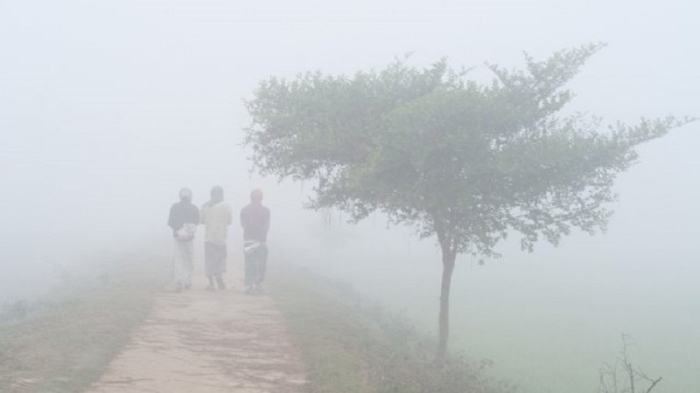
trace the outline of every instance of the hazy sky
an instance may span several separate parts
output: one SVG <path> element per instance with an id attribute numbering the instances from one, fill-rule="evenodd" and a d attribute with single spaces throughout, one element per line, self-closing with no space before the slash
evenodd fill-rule
<path id="1" fill-rule="evenodd" d="M 609 120 L 635 121 L 640 116 L 662 116 L 669 113 L 700 115 L 700 105 L 694 93 L 700 90 L 697 8 L 691 0 L 620 2 L 599 1 L 461 2 L 392 2 L 262 1 L 239 5 L 229 1 L 208 2 L 126 1 L 29 1 L 0 3 L 0 168 L 5 206 L 12 206 L 10 225 L 3 226 L 3 239 L 24 242 L 58 233 L 75 238 L 74 233 L 102 235 L 117 227 L 124 233 L 144 234 L 159 226 L 165 207 L 182 184 L 194 187 L 196 200 L 201 203 L 212 184 L 223 184 L 234 201 L 243 203 L 250 185 L 260 182 L 248 176 L 244 150 L 240 149 L 241 127 L 248 122 L 243 103 L 261 79 L 272 75 L 293 76 L 300 72 L 318 69 L 332 73 L 379 67 L 411 51 L 416 65 L 426 65 L 446 55 L 454 66 L 476 66 L 475 77 L 484 78 L 484 61 L 515 67 L 522 64 L 522 50 L 541 57 L 559 49 L 602 39 L 610 46 L 594 57 L 571 86 L 579 94 L 573 109 L 588 110 Z M 622 179 L 623 203 L 637 208 L 628 214 L 633 226 L 624 228 L 655 242 L 677 226 L 684 228 L 677 235 L 690 241 L 698 215 L 698 187 L 694 186 L 699 165 L 694 153 L 700 144 L 697 123 L 642 148 L 644 164 Z M 279 197 L 270 189 L 267 197 L 298 208 L 298 194 Z"/>

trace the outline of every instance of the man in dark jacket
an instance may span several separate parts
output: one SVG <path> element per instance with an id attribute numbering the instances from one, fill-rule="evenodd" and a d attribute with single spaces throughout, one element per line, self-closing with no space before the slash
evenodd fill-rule
<path id="1" fill-rule="evenodd" d="M 184 188 L 179 191 L 180 202 L 173 204 L 170 210 L 168 225 L 173 231 L 174 246 L 173 270 L 176 281 L 176 292 L 191 288 L 193 269 L 193 242 L 199 220 L 199 211 L 197 207 L 191 203 L 192 197 L 191 189 Z"/>
<path id="2" fill-rule="evenodd" d="M 257 189 L 252 191 L 250 196 L 251 202 L 241 210 L 240 219 L 244 231 L 245 279 L 248 293 L 255 291 L 262 292 L 262 283 L 265 278 L 268 251 L 266 241 L 270 223 L 270 210 L 262 205 L 263 194 L 261 190 Z"/>

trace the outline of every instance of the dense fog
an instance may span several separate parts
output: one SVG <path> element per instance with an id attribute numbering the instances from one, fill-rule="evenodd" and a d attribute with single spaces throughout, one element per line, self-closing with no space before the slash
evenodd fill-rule
<path id="1" fill-rule="evenodd" d="M 242 4 L 220 1 L 0 2 L 0 177 L 3 187 L 0 199 L 6 211 L 0 233 L 0 300 L 43 295 L 57 284 L 62 271 L 99 272 L 99 266 L 137 248 L 168 256 L 170 232 L 165 224 L 168 210 L 183 185 L 192 188 L 197 206 L 206 201 L 211 186 L 221 185 L 235 210 L 247 203 L 249 190 L 261 186 L 272 215 L 270 263 L 297 263 L 352 284 L 359 292 L 413 318 L 422 329 L 436 329 L 441 258 L 432 238 L 421 242 L 407 228 L 390 228 L 379 214 L 353 227 L 341 213 L 303 210 L 311 184 L 283 183 L 251 173 L 241 129 L 249 123 L 244 104 L 261 79 L 273 76 L 291 77 L 311 69 L 336 74 L 381 67 L 411 52 L 409 63 L 425 67 L 445 56 L 453 67 L 474 67 L 473 78 L 490 81 L 484 62 L 511 67 L 523 66 L 523 50 L 541 59 L 557 50 L 599 40 L 610 44 L 586 65 L 570 86 L 577 95 L 571 108 L 602 116 L 607 121 L 635 122 L 641 117 L 700 115 L 700 57 L 697 52 L 699 6 L 689 0 L 608 2 L 601 1 L 463 2 L 391 1 L 380 4 L 364 0 L 350 3 L 265 1 Z M 618 179 L 616 189 L 620 196 L 607 232 L 593 237 L 575 232 L 556 247 L 540 242 L 531 255 L 520 251 L 516 240 L 498 246 L 504 258 L 480 262 L 472 257 L 458 256 L 452 295 L 452 344 L 474 357 L 494 360 L 493 373 L 514 380 L 527 392 L 592 392 L 597 385 L 597 366 L 615 359 L 623 331 L 636 339 L 635 355 L 648 371 L 665 376 L 658 392 L 690 392 L 700 386 L 700 344 L 695 336 L 700 320 L 698 224 L 700 220 L 700 125 L 696 122 L 642 146 L 639 163 Z M 242 233 L 234 226 L 231 240 L 235 245 Z"/>

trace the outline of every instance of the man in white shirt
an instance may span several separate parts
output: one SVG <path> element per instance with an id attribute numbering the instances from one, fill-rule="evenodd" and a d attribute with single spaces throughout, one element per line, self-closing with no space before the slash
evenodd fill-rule
<path id="1" fill-rule="evenodd" d="M 222 275 L 226 272 L 227 246 L 226 247 L 228 226 L 232 224 L 232 211 L 230 206 L 223 201 L 224 194 L 223 190 L 220 186 L 212 187 L 211 194 L 211 199 L 201 207 L 201 224 L 203 224 L 205 229 L 205 274 L 209 280 L 209 284 L 206 289 L 211 290 L 215 290 L 215 285 L 222 290 L 226 288 Z"/>

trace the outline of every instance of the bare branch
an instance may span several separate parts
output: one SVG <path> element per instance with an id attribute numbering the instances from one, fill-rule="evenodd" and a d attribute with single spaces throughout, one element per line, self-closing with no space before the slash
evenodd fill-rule
<path id="1" fill-rule="evenodd" d="M 612 365 L 605 363 L 599 371 L 599 393 L 650 393 L 662 379 L 662 376 L 656 379 L 649 377 L 642 368 L 634 366 L 629 353 L 629 347 L 635 344 L 633 339 L 628 335 L 622 333 L 622 347 L 621 354 Z M 625 382 L 618 384 L 618 377 L 623 377 Z M 649 384 L 645 389 L 639 386 Z"/>

